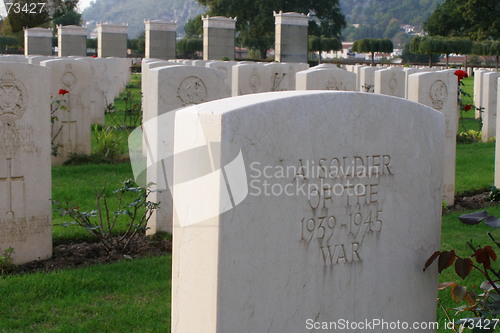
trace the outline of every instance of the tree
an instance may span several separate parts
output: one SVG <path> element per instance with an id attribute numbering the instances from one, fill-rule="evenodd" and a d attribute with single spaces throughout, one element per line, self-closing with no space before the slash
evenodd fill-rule
<path id="1" fill-rule="evenodd" d="M 440 35 L 443 36 L 456 36 L 469 37 L 475 40 L 496 39 L 500 39 L 500 2 L 489 0 L 445 0 L 433 13 L 424 24 L 423 28 L 432 36 Z"/>
<path id="2" fill-rule="evenodd" d="M 186 59 L 188 58 L 195 59 L 197 51 L 198 52 L 202 52 L 203 48 L 203 43 L 202 39 L 193 39 L 183 38 L 177 42 L 176 50 L 180 54 L 180 58 L 184 58 Z"/>
<path id="3" fill-rule="evenodd" d="M 342 49 L 342 42 L 338 38 L 328 37 L 309 36 L 308 41 L 308 47 L 309 51 L 313 52 L 318 51 L 319 53 L 319 62 L 321 62 L 321 53 L 324 51 L 337 51 Z"/>
<path id="4" fill-rule="evenodd" d="M 188 20 L 184 26 L 185 36 L 185 38 L 201 38 L 203 34 L 202 18 L 201 15 L 197 15 L 195 18 Z"/>
<path id="5" fill-rule="evenodd" d="M 424 54 L 428 55 L 429 59 L 429 67 L 432 67 L 433 57 L 431 56 L 442 54 L 446 52 L 446 48 L 444 38 L 442 37 L 419 36 L 415 36 L 410 43 L 410 49 L 412 53 L 420 54 Z"/>
<path id="6" fill-rule="evenodd" d="M 472 52 L 470 53 L 477 55 L 482 55 L 495 56 L 496 60 L 496 70 L 498 71 L 499 67 L 500 49 L 500 41 L 496 41 L 489 40 L 485 41 L 478 41 L 474 42 L 472 48 Z"/>
<path id="7" fill-rule="evenodd" d="M 391 40 L 387 39 L 362 39 L 354 42 L 354 43 L 351 49 L 353 52 L 362 53 L 371 52 L 371 65 L 374 66 L 374 56 L 375 52 L 391 53 L 393 50 L 393 44 Z"/>
<path id="8" fill-rule="evenodd" d="M 275 21 L 273 15 L 273 11 L 309 13 L 311 17 L 312 24 L 316 28 L 318 36 L 323 35 L 327 37 L 340 37 L 340 32 L 346 25 L 344 17 L 340 10 L 339 0 L 277 0 L 273 1 L 265 0 L 197 0 L 197 2 L 208 8 L 207 14 L 211 16 L 216 16 L 237 17 L 236 29 L 239 33 L 242 44 L 252 49 L 259 49 L 262 58 L 265 58 L 267 50 L 273 46 L 275 27 Z"/>

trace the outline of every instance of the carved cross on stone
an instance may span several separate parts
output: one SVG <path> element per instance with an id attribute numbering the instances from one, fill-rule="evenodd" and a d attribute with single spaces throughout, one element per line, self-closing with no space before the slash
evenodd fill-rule
<path id="1" fill-rule="evenodd" d="M 22 182 L 23 188 L 22 194 L 24 197 L 24 176 L 12 176 L 12 158 L 6 158 L 7 166 L 7 176 L 4 178 L 0 178 L 0 183 L 5 183 L 7 186 L 7 200 L 8 210 L 5 215 L 6 215 L 7 219 L 13 219 L 15 216 L 13 205 L 13 186 L 12 186 L 14 182 Z"/>

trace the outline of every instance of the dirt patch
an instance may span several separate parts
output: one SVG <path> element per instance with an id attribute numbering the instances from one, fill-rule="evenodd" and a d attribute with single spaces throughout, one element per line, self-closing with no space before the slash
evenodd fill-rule
<path id="1" fill-rule="evenodd" d="M 492 202 L 487 199 L 490 192 L 484 192 L 479 194 L 468 196 L 461 197 L 457 197 L 455 201 L 455 205 L 451 208 L 454 210 L 474 210 L 479 209 L 498 204 L 498 202 Z"/>
<path id="2" fill-rule="evenodd" d="M 151 237 L 141 236 L 137 241 L 129 254 L 124 255 L 114 251 L 110 253 L 99 243 L 84 242 L 80 243 L 60 245 L 53 248 L 53 255 L 50 259 L 32 262 L 17 266 L 7 273 L 10 274 L 20 274 L 38 272 L 42 271 L 47 272 L 55 270 L 88 266 L 90 265 L 108 263 L 123 260 L 165 255 L 172 252 L 172 244 L 170 240 L 158 237 Z"/>

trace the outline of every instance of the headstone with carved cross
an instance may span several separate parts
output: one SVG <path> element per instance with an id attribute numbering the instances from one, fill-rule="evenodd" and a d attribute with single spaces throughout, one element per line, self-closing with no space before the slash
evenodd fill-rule
<path id="1" fill-rule="evenodd" d="M 42 67 L 23 63 L 0 62 L 0 227 L 0 257 L 8 247 L 14 250 L 14 263 L 19 264 L 50 257 L 52 252 L 51 213 L 50 112 L 49 85 L 39 84 L 50 80 L 50 71 Z"/>
<path id="2" fill-rule="evenodd" d="M 52 133 L 53 165 L 59 165 L 68 159 L 71 154 L 90 154 L 90 133 L 91 129 L 90 90 L 90 83 L 92 70 L 89 63 L 81 60 L 56 59 L 41 62 L 41 65 L 50 69 L 52 73 L 51 87 L 53 118 Z"/>

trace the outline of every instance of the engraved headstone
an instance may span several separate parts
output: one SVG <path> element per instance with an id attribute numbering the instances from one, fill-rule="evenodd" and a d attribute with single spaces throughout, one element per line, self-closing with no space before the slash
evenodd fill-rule
<path id="1" fill-rule="evenodd" d="M 304 71 L 297 72 L 296 77 L 296 90 L 323 90 L 346 91 L 355 91 L 356 83 L 356 74 L 336 67 L 335 65 L 330 67 L 317 68 L 313 67 Z"/>
<path id="2" fill-rule="evenodd" d="M 248 63 L 239 64 L 232 67 L 232 96 L 236 96 L 271 91 L 272 87 L 272 80 L 269 69 L 262 64 Z"/>
<path id="3" fill-rule="evenodd" d="M 91 146 L 90 147 L 91 118 L 89 102 L 90 98 L 90 93 L 91 67 L 89 63 L 81 60 L 56 59 L 41 62 L 41 66 L 48 67 L 51 71 L 51 94 L 53 101 L 53 107 L 54 111 L 52 115 L 54 120 L 52 126 L 53 155 L 52 160 L 53 165 L 60 165 L 66 161 L 72 154 L 90 154 Z"/>
<path id="4" fill-rule="evenodd" d="M 142 111 L 144 119 L 155 119 L 164 114 L 177 109 L 227 97 L 224 87 L 224 74 L 217 70 L 209 68 L 193 66 L 169 66 L 150 69 L 145 89 L 148 91 L 146 104 L 148 108 Z M 151 234 L 160 231 L 172 232 L 172 197 L 169 190 L 154 192 L 151 197 L 152 201 L 160 202 L 160 206 L 153 214 L 148 224 L 150 228 L 147 232 Z M 150 167 L 147 172 L 147 183 L 154 183 L 162 190 L 167 189 L 159 181 L 159 177 L 163 178 L 163 170 L 158 170 Z M 161 134 L 165 132 L 173 136 L 173 128 L 155 127 L 160 124 L 152 122 L 146 125 L 152 132 L 153 136 L 149 138 L 149 143 Z M 162 149 L 162 145 L 149 146 L 148 153 L 153 153 L 157 150 Z M 151 134 L 148 129 L 147 134 Z"/>
<path id="5" fill-rule="evenodd" d="M 20 264 L 35 260 L 48 259 L 52 255 L 51 206 L 50 121 L 50 95 L 49 86 L 39 82 L 50 81 L 50 71 L 40 66 L 0 62 L 0 199 L 0 252 L 10 247 L 14 249 L 14 263 Z"/>
<path id="6" fill-rule="evenodd" d="M 449 205 L 454 205 L 455 175 L 456 147 L 456 137 L 458 129 L 457 78 L 452 72 L 441 72 L 420 73 L 413 74 L 409 76 L 408 85 L 408 99 L 431 107 L 441 112 L 445 115 L 445 119 L 444 166 L 443 186 L 442 190 L 443 196 L 443 200 Z"/>
<path id="7" fill-rule="evenodd" d="M 191 107 L 178 111 L 175 118 L 174 164 L 174 220 L 172 299 L 172 332 L 228 332 L 249 333 L 318 332 L 317 323 L 344 320 L 358 323 L 373 319 L 388 322 L 434 322 L 436 317 L 437 269 L 422 272 L 424 262 L 440 245 L 441 200 L 444 124 L 443 115 L 426 106 L 389 96 L 346 92 L 301 92 L 293 91 L 241 96 Z M 402 289 L 410 302 L 397 302 L 394 298 Z M 371 331 L 386 332 L 380 326 Z"/>
<path id="8" fill-rule="evenodd" d="M 377 70 L 374 74 L 374 92 L 379 94 L 383 94 L 392 96 L 404 98 L 405 96 L 405 86 L 406 80 L 405 73 L 401 69 L 392 68 L 388 69 Z"/>
<path id="9" fill-rule="evenodd" d="M 369 67 L 368 66 L 361 68 L 359 71 L 359 84 L 360 86 L 359 91 L 373 93 L 374 91 L 375 81 L 374 79 L 375 75 L 375 71 L 380 70 L 376 67 Z"/>

